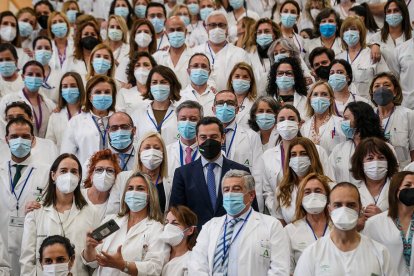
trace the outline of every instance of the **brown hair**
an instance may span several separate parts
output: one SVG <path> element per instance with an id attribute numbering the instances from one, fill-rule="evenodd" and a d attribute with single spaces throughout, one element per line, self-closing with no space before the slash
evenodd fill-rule
<path id="1" fill-rule="evenodd" d="M 197 215 L 187 207 L 182 205 L 181 205 L 171 207 L 170 208 L 168 212 L 171 212 L 176 218 L 176 220 L 186 228 L 188 228 L 193 227 L 194 229 L 192 234 L 186 237 L 187 245 L 187 247 L 190 251 L 195 246 L 198 234 L 198 230 L 196 227 L 198 222 Z"/>
<path id="2" fill-rule="evenodd" d="M 360 37 L 359 40 L 360 46 L 361 44 L 361 49 L 367 48 L 366 47 L 366 34 L 367 32 L 364 24 L 359 17 L 355 16 L 348 16 L 343 22 L 341 26 L 340 32 L 340 36 L 342 41 L 342 46 L 344 50 L 348 49 L 348 45 L 346 43 L 343 38 L 343 35 L 348 28 L 352 26 L 354 26 L 358 29 Z"/>
<path id="3" fill-rule="evenodd" d="M 178 102 L 181 98 L 180 93 L 180 91 L 182 87 L 176 75 L 173 70 L 172 70 L 168 67 L 162 65 L 158 65 L 154 67 L 153 67 L 149 74 L 146 84 L 147 91 L 148 91 L 143 97 L 143 99 L 147 99 L 154 100 L 154 98 L 151 92 L 151 86 L 152 76 L 156 73 L 160 74 L 162 77 L 166 79 L 170 87 L 170 93 L 169 97 L 170 101 L 174 102 Z"/>
<path id="4" fill-rule="evenodd" d="M 397 196 L 398 192 L 400 189 L 402 183 L 406 177 L 410 175 L 414 175 L 414 172 L 410 171 L 401 171 L 403 172 L 399 172 L 395 173 L 391 180 L 389 188 L 388 197 L 389 208 L 388 209 L 388 216 L 394 220 L 397 219 L 398 215 L 398 203 L 400 202 Z"/>
<path id="5" fill-rule="evenodd" d="M 99 43 L 102 43 L 102 40 L 100 36 L 100 31 L 97 24 L 93 21 L 87 21 L 80 25 L 77 29 L 77 30 L 74 37 L 74 50 L 73 54 L 74 58 L 79 60 L 83 60 L 83 49 L 81 45 L 82 33 L 84 29 L 88 26 L 91 26 L 94 30 L 96 32 Z"/>
<path id="6" fill-rule="evenodd" d="M 151 55 L 155 53 L 157 50 L 157 41 L 155 31 L 153 26 L 151 22 L 147 19 L 139 19 L 134 22 L 132 27 L 130 31 L 130 36 L 129 40 L 130 42 L 130 46 L 129 57 L 132 58 L 134 54 L 138 51 L 138 46 L 136 42 L 135 41 L 135 36 L 137 31 L 140 26 L 145 25 L 150 29 L 152 40 L 148 46 L 148 50 Z"/>
<path id="7" fill-rule="evenodd" d="M 77 86 L 79 90 L 80 95 L 79 97 L 80 105 L 81 107 L 84 103 L 85 99 L 85 91 L 83 82 L 81 77 L 78 73 L 74 72 L 66 72 L 61 78 L 59 86 L 59 92 L 58 105 L 58 109 L 63 109 L 67 104 L 66 100 L 62 98 L 62 82 L 66 77 L 70 76 L 74 78 L 77 84 Z"/>
<path id="8" fill-rule="evenodd" d="M 89 59 L 88 66 L 88 72 L 86 76 L 86 80 L 88 80 L 92 78 L 92 77 L 96 75 L 96 73 L 93 67 L 93 58 L 96 52 L 103 49 L 107 50 L 111 58 L 111 67 L 108 71 L 106 75 L 109 77 L 113 78 L 115 73 L 116 68 L 114 56 L 112 50 L 107 44 L 102 43 L 95 46 L 95 47 L 92 51 Z"/>
<path id="9" fill-rule="evenodd" d="M 57 16 L 61 16 L 67 26 L 67 31 L 65 37 L 67 39 L 70 33 L 70 24 L 65 14 L 58 11 L 53 11 L 48 18 L 47 31 L 48 35 L 51 39 L 55 39 L 55 36 L 52 31 L 51 32 L 53 18 Z"/>
<path id="10" fill-rule="evenodd" d="M 382 78 L 387 78 L 390 80 L 394 87 L 395 97 L 393 98 L 393 102 L 395 106 L 398 106 L 402 104 L 403 98 L 402 89 L 400 84 L 396 77 L 392 73 L 386 72 L 382 72 L 376 75 L 375 75 L 370 85 L 369 89 L 369 93 L 371 101 L 376 107 L 377 105 L 373 99 L 373 93 L 374 93 L 373 89 L 374 83 L 377 79 Z"/>
<path id="11" fill-rule="evenodd" d="M 227 87 L 230 91 L 234 92 L 234 90 L 232 84 L 232 79 L 233 75 L 237 69 L 246 70 L 250 78 L 250 86 L 249 90 L 246 95 L 248 99 L 252 101 L 256 100 L 257 96 L 257 89 L 256 82 L 252 67 L 248 64 L 244 62 L 239 62 L 232 69 L 227 82 Z"/>
<path id="12" fill-rule="evenodd" d="M 94 171 L 96 167 L 96 165 L 99 161 L 106 160 L 111 161 L 114 167 L 115 173 L 115 177 L 122 171 L 119 165 L 117 155 L 113 153 L 110 149 L 105 149 L 96 152 L 92 155 L 89 161 L 88 169 L 88 173 L 86 178 L 84 182 L 84 187 L 89 189 L 92 185 L 92 179 Z"/>
<path id="13" fill-rule="evenodd" d="M 92 90 L 97 84 L 102 83 L 107 83 L 111 85 L 112 91 L 112 96 L 113 100 L 112 104 L 109 108 L 108 110 L 113 111 L 115 111 L 116 99 L 116 95 L 117 93 L 115 81 L 111 78 L 107 76 L 103 75 L 98 75 L 94 76 L 87 82 L 86 87 L 86 93 L 84 103 L 83 112 L 88 112 L 92 110 L 93 108 L 92 104 L 89 98 L 90 98 L 92 91 Z"/>

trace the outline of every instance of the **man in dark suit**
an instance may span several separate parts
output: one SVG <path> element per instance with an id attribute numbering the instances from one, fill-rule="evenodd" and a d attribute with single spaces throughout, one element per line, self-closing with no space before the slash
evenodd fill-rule
<path id="1" fill-rule="evenodd" d="M 223 207 L 223 199 L 221 185 L 221 181 L 226 172 L 232 169 L 243 170 L 250 173 L 248 168 L 238 163 L 232 161 L 226 158 L 222 154 L 221 147 L 225 140 L 224 129 L 220 121 L 214 117 L 205 117 L 198 122 L 196 129 L 197 140 L 201 157 L 195 161 L 176 169 L 174 176 L 170 201 L 170 206 L 185 205 L 198 215 L 198 226 L 201 230 L 201 226 L 212 218 L 225 215 L 226 211 Z M 253 208 L 258 211 L 256 199 L 253 203 Z"/>

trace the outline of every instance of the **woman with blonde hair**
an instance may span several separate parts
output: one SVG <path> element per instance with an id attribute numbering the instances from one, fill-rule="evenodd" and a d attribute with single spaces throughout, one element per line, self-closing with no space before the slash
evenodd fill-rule
<path id="1" fill-rule="evenodd" d="M 116 65 L 118 66 L 119 63 L 124 56 L 128 55 L 129 51 L 128 36 L 128 28 L 125 21 L 121 16 L 116 15 L 112 15 L 108 17 L 107 32 L 107 38 L 103 43 L 110 47 L 113 53 Z"/>
<path id="2" fill-rule="evenodd" d="M 70 24 L 71 28 L 70 34 L 71 33 L 73 33 L 74 27 L 77 17 L 81 10 L 77 1 L 75 0 L 68 0 L 64 2 L 62 8 L 62 14 L 63 12 L 66 16 Z"/>
<path id="3" fill-rule="evenodd" d="M 249 17 L 243 17 L 242 19 L 237 22 L 237 40 L 233 43 L 238 47 L 244 49 L 249 52 L 251 51 L 255 44 L 254 37 L 254 27 L 256 23 L 257 22 L 253 19 Z"/>
<path id="4" fill-rule="evenodd" d="M 56 11 L 51 13 L 48 20 L 48 29 L 47 27 L 48 35 L 52 41 L 52 61 L 51 65 L 54 66 L 54 69 L 61 69 L 65 60 L 69 54 L 73 52 L 73 40 L 70 33 L 71 27 L 70 23 L 68 19 L 64 13 L 58 12 Z"/>
<path id="5" fill-rule="evenodd" d="M 87 81 L 96 75 L 105 75 L 111 78 L 115 77 L 114 76 L 115 69 L 115 63 L 113 53 L 111 49 L 108 45 L 102 43 L 99 44 L 92 50 L 88 64 L 88 73 L 86 77 Z"/>

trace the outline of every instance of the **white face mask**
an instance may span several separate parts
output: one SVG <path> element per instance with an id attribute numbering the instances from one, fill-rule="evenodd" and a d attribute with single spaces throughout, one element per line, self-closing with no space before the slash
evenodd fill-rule
<path id="1" fill-rule="evenodd" d="M 147 149 L 149 150 L 145 150 L 140 153 L 140 156 L 142 164 L 148 169 L 151 170 L 153 170 L 159 167 L 163 160 L 163 152 L 156 149 Z"/>
<path id="2" fill-rule="evenodd" d="M 215 28 L 209 31 L 209 37 L 210 41 L 216 44 L 218 44 L 223 43 L 226 39 L 226 33 L 224 29 L 219 28 Z"/>
<path id="3" fill-rule="evenodd" d="M 318 214 L 322 212 L 325 208 L 327 203 L 327 199 L 326 195 L 319 193 L 311 193 L 303 197 L 302 204 L 307 213 L 312 214 Z"/>
<path id="4" fill-rule="evenodd" d="M 65 194 L 67 194 L 71 193 L 75 190 L 78 185 L 79 181 L 79 177 L 71 173 L 66 173 L 58 176 L 55 182 L 57 187 L 59 191 Z"/>
<path id="5" fill-rule="evenodd" d="M 143 85 L 145 85 L 147 81 L 150 70 L 147 69 L 143 67 L 140 67 L 134 70 L 134 75 L 136 79 L 136 81 Z"/>
<path id="6" fill-rule="evenodd" d="M 346 231 L 354 229 L 356 227 L 358 219 L 358 212 L 355 210 L 345 206 L 333 210 L 330 215 L 332 221 L 336 228 L 340 230 Z"/>
<path id="7" fill-rule="evenodd" d="M 380 180 L 386 177 L 388 170 L 388 165 L 387 161 L 369 161 L 371 162 L 366 162 L 362 165 L 364 165 L 364 172 L 366 176 L 370 179 L 375 180 L 375 181 Z"/>
<path id="8" fill-rule="evenodd" d="M 16 28 L 10 26 L 0 27 L 0 35 L 1 39 L 7 42 L 9 42 L 13 41 L 16 37 Z"/>
<path id="9" fill-rule="evenodd" d="M 103 173 L 96 173 L 96 171 L 93 175 L 93 180 L 92 178 L 93 184 L 99 192 L 105 192 L 111 189 L 115 182 L 115 175 L 111 174 L 110 176 L 105 170 Z"/>
<path id="10" fill-rule="evenodd" d="M 160 239 L 167 243 L 171 246 L 173 247 L 179 245 L 183 240 L 185 235 L 183 230 L 177 226 L 169 223 L 165 225 L 163 233 L 160 235 Z"/>
<path id="11" fill-rule="evenodd" d="M 60 264 L 55 264 L 43 265 L 43 275 L 46 276 L 67 276 L 69 273 L 69 264 L 67 263 L 58 263 Z"/>
<path id="12" fill-rule="evenodd" d="M 312 20 L 316 20 L 316 18 L 320 11 L 319 9 L 311 9 L 310 11 L 311 17 L 314 19 Z"/>
<path id="13" fill-rule="evenodd" d="M 295 172 L 297 176 L 302 177 L 306 175 L 309 170 L 309 168 L 311 164 L 310 160 L 308 156 L 301 156 L 297 157 L 294 157 L 290 158 L 289 165 L 290 168 Z"/>
<path id="14" fill-rule="evenodd" d="M 279 133 L 283 140 L 287 140 L 287 141 L 291 140 L 296 137 L 299 130 L 298 125 L 299 124 L 295 121 L 285 120 L 286 121 L 278 122 L 276 125 L 276 127 Z"/>
<path id="15" fill-rule="evenodd" d="M 150 35 L 146 33 L 142 32 L 135 35 L 135 41 L 138 45 L 140 47 L 149 47 L 147 46 L 151 43 L 152 39 Z"/>

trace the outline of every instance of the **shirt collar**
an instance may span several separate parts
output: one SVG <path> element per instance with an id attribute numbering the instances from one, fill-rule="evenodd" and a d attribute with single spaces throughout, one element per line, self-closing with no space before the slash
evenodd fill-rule
<path id="1" fill-rule="evenodd" d="M 194 151 L 196 148 L 197 150 L 198 144 L 196 141 L 195 144 L 194 142 L 191 146 L 190 144 L 190 148 Z M 185 151 L 188 146 L 182 143 L 181 142 L 180 140 L 179 143 L 183 151 L 185 152 Z"/>
<path id="2" fill-rule="evenodd" d="M 230 129 L 234 131 L 234 130 L 236 126 L 236 120 L 234 119 L 232 123 L 231 123 L 226 127 L 224 128 L 226 129 Z"/>
<path id="3" fill-rule="evenodd" d="M 245 213 L 238 217 L 239 218 L 243 220 L 241 221 L 245 221 L 246 220 L 248 216 L 251 211 L 252 207 L 250 205 L 250 207 Z M 227 214 L 226 217 L 227 215 L 227 222 L 228 222 L 233 219 L 234 219 L 234 217 Z"/>
<path id="4" fill-rule="evenodd" d="M 214 163 L 220 166 L 221 167 L 223 167 L 223 161 L 224 159 L 222 154 L 220 152 L 220 156 L 214 161 L 212 163 Z M 206 159 L 202 156 L 201 157 L 202 166 L 204 167 L 209 163 L 211 163 L 211 162 Z"/>
<path id="5" fill-rule="evenodd" d="M 14 160 L 10 159 L 10 164 L 11 166 L 16 165 L 21 165 L 28 166 L 31 162 L 31 154 L 29 157 L 22 162 L 20 163 L 16 163 Z"/>

